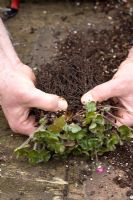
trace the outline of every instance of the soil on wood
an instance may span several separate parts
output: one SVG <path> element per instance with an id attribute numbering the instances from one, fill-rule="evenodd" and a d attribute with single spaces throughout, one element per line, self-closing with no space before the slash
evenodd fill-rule
<path id="1" fill-rule="evenodd" d="M 96 30 L 91 26 L 85 30 L 80 30 L 70 31 L 68 35 L 64 41 L 58 43 L 58 54 L 51 63 L 44 63 L 39 70 L 37 76 L 37 84 L 38 88 L 44 91 L 49 93 L 53 93 L 61 96 L 65 98 L 68 102 L 69 106 L 69 110 L 75 113 L 81 109 L 82 107 L 80 99 L 83 94 L 97 85 L 107 81 L 112 78 L 118 67 L 122 61 L 126 58 L 128 51 L 131 46 L 133 29 L 133 16 L 125 9 L 120 8 L 119 13 L 115 16 L 113 20 L 115 21 L 114 26 L 112 30 Z M 111 164 L 122 169 L 125 173 L 125 178 L 116 177 L 114 180 L 115 183 L 120 185 L 120 187 L 130 187 L 132 190 L 133 176 L 133 164 L 132 160 L 133 152 L 133 143 L 131 143 L 118 148 L 116 152 L 109 154 L 108 159 L 112 158 Z M 127 196 L 133 192 L 130 190 L 127 195 Z"/>

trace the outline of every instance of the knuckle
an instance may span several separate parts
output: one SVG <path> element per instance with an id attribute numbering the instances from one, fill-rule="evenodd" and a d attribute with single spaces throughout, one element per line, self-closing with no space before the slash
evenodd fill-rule
<path id="1" fill-rule="evenodd" d="M 30 95 L 30 90 L 24 89 L 20 90 L 17 92 L 17 99 L 22 102 L 26 102 L 25 103 L 30 101 L 30 97 L 29 93 Z"/>
<path id="2" fill-rule="evenodd" d="M 28 67 L 27 69 L 27 73 L 32 80 L 35 81 L 36 79 L 33 69 L 32 69 Z"/>

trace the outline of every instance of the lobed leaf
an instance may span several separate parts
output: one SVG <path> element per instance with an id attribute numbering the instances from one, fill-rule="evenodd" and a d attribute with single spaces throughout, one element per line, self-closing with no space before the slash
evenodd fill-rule
<path id="1" fill-rule="evenodd" d="M 64 131 L 69 132 L 76 133 L 80 131 L 81 131 L 81 127 L 77 124 L 71 123 L 70 125 L 66 124 L 65 125 L 63 129 Z"/>
<path id="2" fill-rule="evenodd" d="M 97 110 L 96 105 L 96 103 L 92 101 L 91 101 L 89 102 L 85 105 L 85 107 L 87 112 L 95 112 Z"/>
<path id="3" fill-rule="evenodd" d="M 65 126 L 66 123 L 65 118 L 66 117 L 62 116 L 60 117 L 55 119 L 53 124 L 49 125 L 47 129 L 48 130 L 52 132 L 57 133 L 62 131 L 64 126 Z"/>
<path id="4" fill-rule="evenodd" d="M 38 151 L 36 150 L 33 150 L 29 151 L 27 156 L 28 156 L 29 163 L 34 165 L 42 162 L 47 162 L 50 158 L 51 156 L 49 151 L 43 150 Z"/>
<path id="5" fill-rule="evenodd" d="M 120 132 L 120 136 L 122 140 L 128 140 L 131 134 L 130 129 L 130 128 L 125 125 L 120 126 L 118 129 L 119 134 Z"/>
<path id="6" fill-rule="evenodd" d="M 94 118 L 96 117 L 96 113 L 94 112 L 87 112 L 86 115 L 84 122 L 84 126 L 86 126 L 86 125 L 91 123 Z"/>
<path id="7" fill-rule="evenodd" d="M 111 137 L 107 140 L 107 148 L 110 152 L 111 151 L 115 150 L 116 146 L 116 144 L 118 144 L 120 140 L 117 134 L 116 133 L 112 133 Z"/>

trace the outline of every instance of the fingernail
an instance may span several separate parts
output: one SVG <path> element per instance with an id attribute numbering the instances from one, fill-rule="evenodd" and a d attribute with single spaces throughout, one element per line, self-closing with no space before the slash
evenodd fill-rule
<path id="1" fill-rule="evenodd" d="M 58 104 L 58 109 L 61 110 L 67 110 L 68 104 L 66 100 L 62 98 L 60 98 Z"/>
<path id="2" fill-rule="evenodd" d="M 82 104 L 85 104 L 89 101 L 94 101 L 94 100 L 91 94 L 89 93 L 87 93 L 83 95 L 81 99 Z"/>

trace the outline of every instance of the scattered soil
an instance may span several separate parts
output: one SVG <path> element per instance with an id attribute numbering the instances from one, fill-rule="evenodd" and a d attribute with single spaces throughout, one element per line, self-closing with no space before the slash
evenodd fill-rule
<path id="1" fill-rule="evenodd" d="M 133 143 L 128 143 L 123 146 L 118 147 L 118 149 L 114 152 L 110 153 L 108 158 L 111 159 L 111 164 L 121 169 L 125 172 L 125 176 L 124 177 L 120 177 L 120 176 L 115 177 L 114 182 L 120 186 L 121 188 L 130 187 L 132 189 L 131 192 L 133 193 L 133 162 L 132 159 L 133 161 Z"/>
<path id="2" fill-rule="evenodd" d="M 44 91 L 49 93 L 53 93 L 61 96 L 65 98 L 68 102 L 69 106 L 69 110 L 75 113 L 81 109 L 82 107 L 80 99 L 83 94 L 97 85 L 107 81 L 112 78 L 118 67 L 122 61 L 126 58 L 129 48 L 131 47 L 133 27 L 133 16 L 129 13 L 129 9 L 120 7 L 117 8 L 119 12 L 113 18 L 112 23 L 114 24 L 113 29 L 109 30 L 98 30 L 94 28 L 90 25 L 90 27 L 83 30 L 77 30 L 68 32 L 66 39 L 62 42 L 58 43 L 58 54 L 51 63 L 44 63 L 39 70 L 37 74 L 37 84 L 38 88 Z M 125 172 L 125 178 L 117 177 L 113 181 L 121 187 L 129 187 L 133 189 L 132 182 L 133 184 L 133 161 L 132 163 L 133 155 L 133 143 L 127 144 L 123 146 L 119 147 L 116 152 L 110 153 L 108 159 L 112 158 L 111 164 L 121 169 Z M 128 192 L 132 193 L 132 189 Z M 103 9 L 104 12 L 109 12 L 107 11 Z M 113 5 L 111 4 L 111 10 Z"/>

